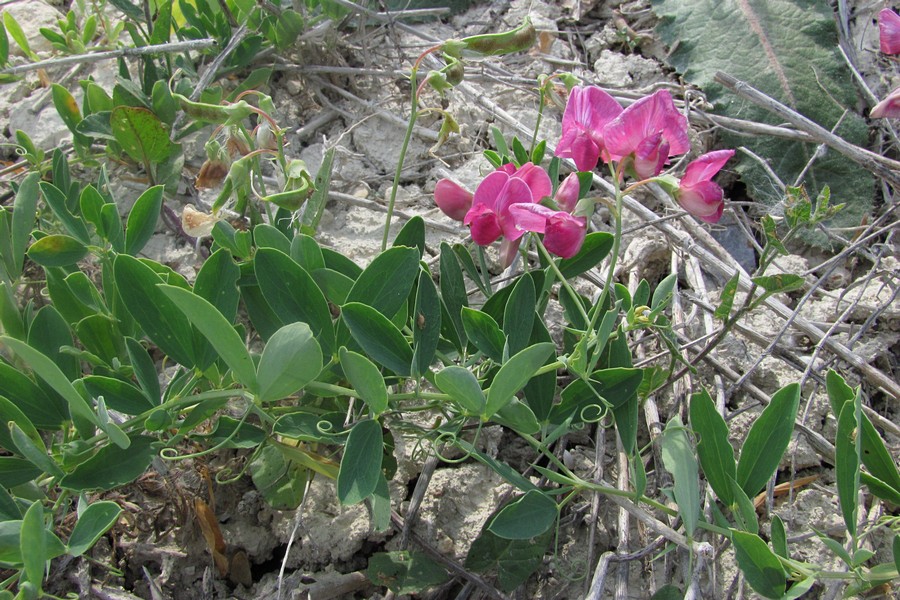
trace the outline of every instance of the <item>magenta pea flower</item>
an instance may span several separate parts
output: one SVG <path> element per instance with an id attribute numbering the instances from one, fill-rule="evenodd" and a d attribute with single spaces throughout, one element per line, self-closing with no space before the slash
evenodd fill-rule
<path id="1" fill-rule="evenodd" d="M 456 221 L 463 221 L 473 202 L 473 194 L 458 184 L 445 178 L 438 181 L 435 186 L 434 193 L 435 202 L 440 210 L 447 216 Z"/>
<path id="2" fill-rule="evenodd" d="M 706 222 L 715 223 L 719 221 L 724 210 L 723 189 L 718 185 L 710 180 L 734 154 L 735 150 L 720 150 L 703 154 L 689 164 L 676 192 L 675 196 L 680 205 L 691 214 Z"/>
<path id="3" fill-rule="evenodd" d="M 627 108 L 604 128 L 602 136 L 611 160 L 619 161 L 627 157 L 632 161 L 630 166 L 638 179 L 646 179 L 658 175 L 670 157 L 685 153 L 690 149 L 687 119 L 679 113 L 668 90 L 661 90 L 649 96 L 644 97 Z"/>
<path id="4" fill-rule="evenodd" d="M 521 230 L 544 234 L 543 243 L 545 248 L 551 253 L 564 258 L 570 258 L 578 253 L 584 241 L 586 234 L 586 219 L 582 217 L 575 217 L 564 211 L 556 211 L 539 204 L 515 204 L 510 207 L 510 212 L 514 219 L 517 227 Z"/>
<path id="5" fill-rule="evenodd" d="M 900 15 L 885 7 L 879 14 L 880 49 L 883 53 L 892 55 L 900 53 Z"/>
<path id="6" fill-rule="evenodd" d="M 571 89 L 562 120 L 562 136 L 556 150 L 556 156 L 572 159 L 579 171 L 592 171 L 604 153 L 603 127 L 621 113 L 623 109 L 614 98 L 598 87 L 594 86 L 582 87 L 578 86 Z"/>
<path id="7" fill-rule="evenodd" d="M 462 221 L 470 227 L 473 240 L 482 246 L 491 244 L 502 235 L 510 242 L 518 240 L 524 232 L 517 228 L 509 212 L 510 206 L 520 203 L 531 204 L 550 194 L 552 187 L 549 177 L 544 170 L 530 162 L 517 169 L 514 165 L 505 165 L 487 176 L 476 189 L 471 207 Z"/>
<path id="8" fill-rule="evenodd" d="M 872 118 L 896 118 L 900 117 L 900 87 L 891 92 L 888 96 L 873 107 L 869 115 Z"/>

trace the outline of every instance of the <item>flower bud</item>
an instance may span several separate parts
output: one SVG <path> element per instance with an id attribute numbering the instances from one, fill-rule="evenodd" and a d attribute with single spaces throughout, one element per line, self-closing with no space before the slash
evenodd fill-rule
<path id="1" fill-rule="evenodd" d="M 454 182 L 448 179 L 441 179 L 436 183 L 434 193 L 435 201 L 439 209 L 446 215 L 452 219 L 458 221 L 462 221 L 472 205 L 473 199 L 473 194 Z"/>
<path id="2" fill-rule="evenodd" d="M 580 182 L 576 173 L 570 173 L 563 181 L 558 188 L 554 199 L 560 209 L 568 213 L 572 213 L 578 203 L 580 191 Z"/>

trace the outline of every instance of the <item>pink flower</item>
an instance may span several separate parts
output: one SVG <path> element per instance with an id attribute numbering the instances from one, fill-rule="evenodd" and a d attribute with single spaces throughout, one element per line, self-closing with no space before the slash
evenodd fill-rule
<path id="1" fill-rule="evenodd" d="M 879 14 L 880 49 L 883 53 L 892 55 L 900 53 L 900 17 L 896 13 L 889 9 L 885 8 Z"/>
<path id="2" fill-rule="evenodd" d="M 573 212 L 579 199 L 580 191 L 580 182 L 576 173 L 570 173 L 558 187 L 554 199 L 561 210 L 569 213 Z"/>
<path id="3" fill-rule="evenodd" d="M 627 157 L 631 157 L 634 174 L 641 180 L 658 175 L 669 157 L 685 153 L 691 148 L 687 132 L 688 126 L 687 119 L 678 112 L 668 91 L 661 90 L 651 95 L 639 100 L 627 108 L 605 127 L 602 135 L 611 160 L 617 161 Z"/>
<path id="4" fill-rule="evenodd" d="M 878 103 L 870 112 L 870 118 L 895 118 L 900 117 L 900 87 L 890 93 L 886 98 Z"/>
<path id="5" fill-rule="evenodd" d="M 597 86 L 588 87 L 575 87 L 571 90 L 562 121 L 562 136 L 556 150 L 556 155 L 565 158 L 571 158 L 579 171 L 590 171 L 595 168 L 604 150 L 603 127 L 622 112 L 622 107 L 608 94 Z"/>
<path id="6" fill-rule="evenodd" d="M 464 188 L 449 179 L 444 178 L 438 181 L 435 186 L 434 195 L 435 201 L 439 209 L 446 215 L 452 219 L 458 221 L 463 221 L 466 214 L 471 207 L 473 202 L 473 194 Z"/>
<path id="7" fill-rule="evenodd" d="M 524 232 L 516 227 L 514 221 L 509 212 L 510 206 L 520 203 L 531 204 L 550 194 L 552 187 L 549 177 L 541 168 L 531 163 L 527 163 L 520 168 L 510 164 L 503 166 L 486 177 L 476 189 L 471 207 L 463 219 L 464 224 L 470 225 L 473 241 L 482 246 L 491 244 L 502 235 L 510 242 L 518 240 Z"/>
<path id="8" fill-rule="evenodd" d="M 586 219 L 582 217 L 575 217 L 564 211 L 556 211 L 539 204 L 517 204 L 510 207 L 510 212 L 514 219 L 517 227 L 523 231 L 530 231 L 544 234 L 543 242 L 546 249 L 550 252 L 563 258 L 570 258 L 578 253 L 584 241 L 586 234 Z"/>
<path id="9" fill-rule="evenodd" d="M 734 154 L 734 150 L 721 150 L 707 153 L 699 157 L 687 166 L 685 174 L 682 178 L 675 196 L 680 205 L 691 214 L 706 222 L 717 223 L 721 217 L 724 209 L 723 190 L 719 185 L 710 180 Z"/>

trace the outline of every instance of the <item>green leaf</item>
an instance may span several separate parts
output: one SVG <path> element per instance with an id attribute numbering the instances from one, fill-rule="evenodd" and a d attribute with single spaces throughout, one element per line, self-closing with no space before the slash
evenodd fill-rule
<path id="1" fill-rule="evenodd" d="M 356 423 L 351 430 L 347 439 L 337 479 L 337 496 L 342 505 L 352 505 L 360 502 L 373 493 L 377 485 L 381 471 L 383 452 L 383 438 L 380 424 L 374 420 L 364 420 Z"/>
<path id="2" fill-rule="evenodd" d="M 861 458 L 863 463 L 872 475 L 891 487 L 900 495 L 900 473 L 894 460 L 887 449 L 883 440 L 866 414 L 860 412 L 861 428 L 861 447 L 862 453 Z"/>
<path id="3" fill-rule="evenodd" d="M 38 200 L 40 195 L 38 184 L 41 178 L 39 173 L 34 172 L 27 175 L 20 184 L 15 196 L 10 236 L 11 240 L 12 264 L 9 265 L 10 275 L 17 278 L 22 272 L 25 251 L 31 236 L 32 230 L 34 226 Z"/>
<path id="4" fill-rule="evenodd" d="M 341 315 L 343 320 L 347 325 L 352 336 L 367 354 L 375 361 L 401 376 L 409 376 L 413 355 L 412 349 L 403 335 L 390 320 L 374 308 L 365 304 L 354 302 L 343 305 Z"/>
<path id="5" fill-rule="evenodd" d="M 520 540 L 529 539 L 539 536 L 551 528 L 559 515 L 556 503 L 548 496 L 538 490 L 532 490 L 507 505 L 491 520 L 487 530 L 503 539 Z"/>
<path id="6" fill-rule="evenodd" d="M 133 435 L 129 447 L 124 449 L 114 445 L 104 446 L 95 454 L 84 462 L 75 467 L 73 471 L 61 479 L 59 483 L 61 487 L 77 491 L 97 490 L 106 491 L 132 482 L 146 470 L 156 453 L 157 442 L 150 437 Z"/>
<path id="7" fill-rule="evenodd" d="M 446 242 L 442 242 L 440 250 L 440 284 L 441 296 L 461 344 L 464 345 L 466 341 L 462 318 L 460 314 L 461 309 L 468 306 L 468 300 L 461 268 L 453 250 Z"/>
<path id="8" fill-rule="evenodd" d="M 835 447 L 835 476 L 839 502 L 846 527 L 854 541 L 854 548 L 857 531 L 857 515 L 858 505 L 857 501 L 860 484 L 860 459 L 861 449 L 858 443 L 858 428 L 860 407 L 858 401 L 849 401 L 844 403 L 838 419 Z"/>
<path id="9" fill-rule="evenodd" d="M 747 495 L 735 480 L 731 480 L 732 486 L 732 494 L 734 499 L 733 510 L 733 515 L 741 530 L 754 534 L 759 534 L 759 525 L 755 507 L 753 502 Z"/>
<path id="10" fill-rule="evenodd" d="M 420 261 L 424 255 L 425 249 L 425 223 L 421 216 L 416 216 L 406 222 L 394 240 L 392 246 L 399 247 L 403 246 L 418 249 Z"/>
<path id="11" fill-rule="evenodd" d="M 136 162 L 147 165 L 165 162 L 169 157 L 172 150 L 172 145 L 167 128 L 153 112 L 147 108 L 118 105 L 112 110 L 110 121 L 114 137 L 128 155 Z"/>
<path id="12" fill-rule="evenodd" d="M 310 274 L 314 273 L 316 270 L 325 268 L 325 264 L 321 249 L 315 239 L 307 235 L 299 234 L 292 239 L 290 245 L 290 257 Z"/>
<path id="13" fill-rule="evenodd" d="M 72 214 L 67 205 L 67 198 L 65 193 L 52 184 L 42 180 L 39 185 L 44 199 L 69 234 L 85 245 L 90 244 L 90 237 L 85 222 L 81 219 Z"/>
<path id="14" fill-rule="evenodd" d="M 185 289 L 171 285 L 159 284 L 158 287 L 178 308 L 204 336 L 232 371 L 236 379 L 253 393 L 257 393 L 259 389 L 255 366 L 242 338 L 227 319 L 211 304 L 206 300 Z"/>
<path id="15" fill-rule="evenodd" d="M 68 541 L 68 554 L 75 557 L 80 556 L 90 549 L 116 522 L 122 510 L 114 501 L 98 501 L 91 504 L 81 513 Z"/>
<path id="16" fill-rule="evenodd" d="M 756 592 L 767 598 L 781 598 L 785 591 L 786 585 L 785 573 L 777 556 L 773 553 L 759 536 L 752 534 L 733 530 L 732 536 L 737 562 L 747 581 Z"/>
<path id="17" fill-rule="evenodd" d="M 463 306 L 461 310 L 461 321 L 467 338 L 475 347 L 489 358 L 498 363 L 502 362 L 505 339 L 503 333 L 495 320 L 487 313 Z"/>
<path id="18" fill-rule="evenodd" d="M 729 441 L 729 430 L 725 421 L 716 408 L 706 389 L 701 389 L 701 391 L 692 395 L 690 403 L 690 424 L 697 437 L 697 453 L 707 481 L 720 500 L 727 506 L 731 506 L 734 501 L 731 484 L 732 480 L 736 480 L 736 463 L 733 449 Z"/>
<path id="19" fill-rule="evenodd" d="M 124 341 L 121 333 L 118 329 L 118 320 L 103 314 L 96 314 L 85 318 L 74 325 L 75 334 L 84 346 L 86 350 L 96 355 L 102 360 L 109 364 L 123 356 L 124 346 Z"/>
<path id="20" fill-rule="evenodd" d="M 263 496 L 268 504 L 275 510 L 292 510 L 297 508 L 303 499 L 304 492 L 310 473 L 304 466 L 288 458 L 280 448 L 272 444 L 265 444 L 249 465 L 250 473 L 254 486 Z"/>
<path id="21" fill-rule="evenodd" d="M 730 314 L 736 294 L 740 277 L 740 273 L 736 273 L 723 287 L 720 296 L 720 303 L 714 312 L 714 318 L 721 320 L 726 320 Z"/>
<path id="22" fill-rule="evenodd" d="M 422 270 L 419 276 L 413 319 L 413 340 L 414 354 L 411 370 L 414 376 L 421 376 L 428 373 L 438 347 L 441 329 L 441 305 L 435 284 L 427 271 Z"/>
<path id="23" fill-rule="evenodd" d="M 311 197 L 307 200 L 302 219 L 302 225 L 304 233 L 314 234 L 318 227 L 328 200 L 328 197 L 332 175 L 332 170 L 335 148 L 333 147 L 325 152 L 322 162 L 316 176 L 315 185 L 315 190 Z"/>
<path id="24" fill-rule="evenodd" d="M 193 331 L 190 321 L 157 285 L 166 282 L 146 264 L 131 256 L 120 254 L 114 260 L 114 276 L 117 290 L 128 312 L 140 326 L 149 338 L 168 356 L 183 366 L 190 367 L 195 366 L 195 356 L 193 348 Z"/>
<path id="25" fill-rule="evenodd" d="M 686 80 L 702 89 L 721 115 L 777 125 L 782 119 L 763 108 L 738 98 L 714 81 L 716 71 L 722 71 L 744 81 L 830 130 L 840 123 L 834 133 L 851 143 L 865 146 L 869 133 L 868 124 L 856 113 L 857 93 L 851 72 L 837 51 L 838 34 L 833 13 L 829 4 L 810 0 L 652 0 L 653 9 L 660 18 L 657 30 L 663 42 L 672 48 L 666 59 Z M 741 133 L 722 132 L 721 141 L 725 147 L 746 146 L 764 161 L 738 154 L 728 166 L 738 172 L 753 198 L 772 206 L 780 206 L 785 197 L 767 174 L 769 168 L 785 183 L 792 185 L 816 153 L 816 145 L 791 140 L 762 137 L 752 139 Z M 835 197 L 847 202 L 847 207 L 829 224 L 834 227 L 858 226 L 871 207 L 872 196 L 857 193 L 873 186 L 873 175 L 838 152 L 830 152 L 814 161 L 803 182 L 813 194 L 827 185 Z M 827 240 L 822 234 L 801 234 L 821 244 Z"/>
<path id="26" fill-rule="evenodd" d="M 278 419 L 273 427 L 273 433 L 299 441 L 337 443 L 344 430 L 344 413 L 332 413 L 322 414 L 310 412 L 300 411 L 284 415 Z"/>
<path id="27" fill-rule="evenodd" d="M 70 414 L 74 418 L 80 418 L 95 425 L 100 426 L 96 415 L 85 400 L 72 385 L 57 365 L 49 358 L 22 341 L 0 335 L 0 343 L 4 344 L 17 355 L 42 379 L 61 396 L 67 401 Z"/>
<path id="28" fill-rule="evenodd" d="M 57 429 L 70 418 L 65 400 L 56 394 L 49 394 L 36 384 L 26 375 L 15 368 L 4 362 L 0 361 L 0 396 L 6 397 L 10 401 L 39 429 Z"/>
<path id="29" fill-rule="evenodd" d="M 150 401 L 147 396 L 134 386 L 122 380 L 98 375 L 90 375 L 83 378 L 85 388 L 91 396 L 96 397 L 103 396 L 106 405 L 113 409 L 129 415 L 138 415 L 153 408 L 157 405 Z"/>
<path id="30" fill-rule="evenodd" d="M 532 435 L 537 434 L 541 429 L 541 425 L 534 412 L 529 405 L 514 397 L 491 417 L 493 421 L 521 434 Z"/>
<path id="31" fill-rule="evenodd" d="M 194 285 L 194 293 L 198 296 L 207 300 L 232 324 L 235 319 L 240 297 L 237 283 L 241 275 L 240 268 L 234 261 L 229 251 L 224 248 L 220 248 L 207 258 L 197 275 Z M 198 333 L 194 340 L 194 346 L 198 362 L 198 368 L 205 371 L 217 358 L 215 350 Z"/>
<path id="32" fill-rule="evenodd" d="M 21 527 L 20 548 L 25 578 L 40 589 L 44 576 L 46 563 L 49 559 L 48 554 L 47 541 L 45 536 L 44 511 L 41 501 L 34 501 L 23 516 Z"/>
<path id="33" fill-rule="evenodd" d="M 753 283 L 764 289 L 767 295 L 792 291 L 802 288 L 805 282 L 804 278 L 798 275 L 790 274 L 778 274 L 774 275 L 756 277 L 752 278 Z"/>
<path id="34" fill-rule="evenodd" d="M 125 253 L 135 256 L 145 246 L 155 231 L 163 202 L 164 185 L 149 187 L 136 201 L 129 214 L 125 231 Z"/>
<path id="35" fill-rule="evenodd" d="M 677 273 L 671 273 L 662 280 L 657 286 L 653 293 L 650 308 L 655 311 L 663 308 L 668 304 L 677 283 Z"/>
<path id="36" fill-rule="evenodd" d="M 51 93 L 54 105 L 60 117 L 72 134 L 76 144 L 83 147 L 88 147 L 91 142 L 90 138 L 80 133 L 77 128 L 82 119 L 80 110 L 76 101 L 70 92 L 64 87 L 54 82 L 51 86 Z"/>
<path id="37" fill-rule="evenodd" d="M 134 370 L 134 375 L 146 396 L 154 406 L 159 403 L 161 396 L 161 390 L 155 366 L 146 349 L 134 338 L 129 337 L 125 339 L 127 353 L 131 364 Z"/>
<path id="38" fill-rule="evenodd" d="M 359 276 L 347 296 L 347 302 L 356 302 L 363 303 L 373 308 L 388 318 L 392 317 L 401 307 L 408 297 L 419 271 L 419 254 L 415 248 L 393 247 L 379 254 Z"/>
<path id="39" fill-rule="evenodd" d="M 692 540 L 700 515 L 699 468 L 692 447 L 679 417 L 675 415 L 667 424 L 662 436 L 661 445 L 661 453 L 664 466 L 674 477 L 674 496 L 688 538 Z"/>
<path id="40" fill-rule="evenodd" d="M 442 392 L 448 394 L 463 410 L 467 416 L 477 416 L 483 413 L 486 401 L 480 385 L 474 375 L 469 369 L 459 366 L 452 365 L 438 372 L 435 376 L 435 383 Z"/>
<path id="41" fill-rule="evenodd" d="M 31 437 L 22 430 L 17 423 L 11 422 L 9 425 L 9 432 L 15 447 L 19 454 L 43 472 L 56 477 L 60 477 L 65 474 L 60 467 L 51 457 L 47 455 L 47 450 L 40 437 Z"/>
<path id="42" fill-rule="evenodd" d="M 323 359 L 321 350 L 308 325 L 304 323 L 292 323 L 281 328 L 268 340 L 260 358 L 258 369 L 259 397 L 262 402 L 269 402 L 282 399 L 300 390 L 317 377 L 322 369 Z"/>
<path id="43" fill-rule="evenodd" d="M 487 394 L 486 405 L 482 418 L 486 420 L 508 403 L 517 392 L 523 388 L 528 381 L 556 349 L 552 342 L 544 342 L 526 348 L 510 358 L 499 370 Z"/>
<path id="44" fill-rule="evenodd" d="M 278 250 L 290 256 L 291 248 L 291 241 L 279 230 L 275 227 L 266 223 L 260 223 L 254 227 L 253 232 L 254 243 L 259 248 L 270 248 Z"/>
<path id="45" fill-rule="evenodd" d="M 900 534 L 894 534 L 892 542 L 892 550 L 893 558 L 896 570 L 900 573 Z"/>
<path id="46" fill-rule="evenodd" d="M 771 516 L 771 530 L 770 534 L 772 546 L 775 554 L 783 558 L 790 558 L 790 554 L 788 549 L 786 532 L 783 521 L 776 513 Z"/>
<path id="47" fill-rule="evenodd" d="M 520 351 L 527 346 L 532 332 L 537 298 L 534 283 L 531 277 L 526 273 L 520 277 L 514 286 L 504 309 L 503 322 L 503 331 L 506 336 L 507 351 L 511 355 Z"/>
<path id="48" fill-rule="evenodd" d="M 369 559 L 366 575 L 373 584 L 386 587 L 396 594 L 409 594 L 423 591 L 427 588 L 445 583 L 449 578 L 445 569 L 430 558 L 423 552 L 397 551 L 375 553 Z"/>
<path id="49" fill-rule="evenodd" d="M 526 581 L 531 574 L 540 566 L 544 555 L 553 536 L 551 530 L 534 539 L 524 540 L 508 540 L 495 535 L 485 527 L 479 536 L 472 544 L 463 565 L 468 569 L 481 573 L 495 570 L 497 574 L 497 585 L 502 591 L 510 593 Z"/>
<path id="50" fill-rule="evenodd" d="M 51 234 L 40 239 L 31 245 L 28 251 L 28 256 L 37 263 L 45 267 L 59 267 L 73 265 L 85 257 L 88 253 L 87 247 L 74 238 L 61 234 Z"/>
<path id="51" fill-rule="evenodd" d="M 11 426 L 14 424 L 18 426 L 23 433 L 37 444 L 44 444 L 37 429 L 24 413 L 11 401 L 7 397 L 0 396 L 0 423 L 5 423 Z M 16 446 L 8 428 L 0 428 L 0 446 L 13 452 L 17 452 Z M 2 492 L 0 492 L 0 500 L 2 500 Z"/>
<path id="52" fill-rule="evenodd" d="M 283 323 L 303 322 L 308 324 L 315 337 L 319 340 L 324 355 L 329 356 L 335 351 L 334 330 L 332 319 L 325 296 L 311 275 L 285 254 L 277 250 L 269 248 L 260 248 L 256 253 L 254 259 L 254 268 L 262 294 L 268 304 Z"/>
<path id="53" fill-rule="evenodd" d="M 798 384 L 792 383 L 778 390 L 772 397 L 770 403 L 763 411 L 751 428 L 743 445 L 737 468 L 737 481 L 748 497 L 753 497 L 762 489 L 775 472 L 791 438 L 800 400 L 800 388 Z"/>
<path id="54" fill-rule="evenodd" d="M 358 395 L 369 407 L 373 417 L 376 418 L 388 408 L 388 398 L 387 389 L 383 378 L 377 366 L 364 356 L 342 347 L 339 351 L 340 363 L 345 374 Z"/>
<path id="55" fill-rule="evenodd" d="M 856 393 L 836 371 L 830 368 L 826 374 L 826 389 L 833 414 L 836 420 L 840 414 L 845 402 L 854 400 Z"/>
<path id="56" fill-rule="evenodd" d="M 577 254 L 572 258 L 560 260 L 558 267 L 565 278 L 571 279 L 598 265 L 608 255 L 612 248 L 614 236 L 606 232 L 594 232 L 586 235 L 583 245 Z"/>

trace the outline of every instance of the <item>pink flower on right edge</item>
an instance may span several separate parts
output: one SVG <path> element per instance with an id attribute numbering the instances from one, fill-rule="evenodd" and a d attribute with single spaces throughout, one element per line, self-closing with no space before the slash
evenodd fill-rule
<path id="1" fill-rule="evenodd" d="M 888 96 L 877 104 L 870 112 L 869 116 L 872 118 L 896 118 L 900 117 L 900 87 L 891 92 Z"/>
<path id="2" fill-rule="evenodd" d="M 723 189 L 711 180 L 734 154 L 735 150 L 719 150 L 702 155 L 693 161 L 687 166 L 685 174 L 682 178 L 675 196 L 680 205 L 691 214 L 705 222 L 714 223 L 719 222 L 724 209 Z"/>
<path id="3" fill-rule="evenodd" d="M 879 14 L 880 49 L 883 53 L 892 55 L 900 53 L 900 15 L 889 9 L 885 8 Z"/>

